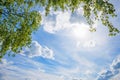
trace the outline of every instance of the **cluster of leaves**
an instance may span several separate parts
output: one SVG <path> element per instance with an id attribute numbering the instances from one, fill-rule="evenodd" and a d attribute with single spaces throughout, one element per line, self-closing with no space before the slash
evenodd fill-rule
<path id="1" fill-rule="evenodd" d="M 50 10 L 50 8 L 54 9 L 55 11 L 59 9 L 61 9 L 63 11 L 67 10 L 71 10 L 73 12 L 78 8 L 79 8 L 81 4 L 82 4 L 82 5 L 84 12 L 84 17 L 86 18 L 87 22 L 90 26 L 91 29 L 89 30 L 94 31 L 96 31 L 96 29 L 91 26 L 93 25 L 95 20 L 100 20 L 104 26 L 107 26 L 109 31 L 109 35 L 112 36 L 113 36 L 120 32 L 117 28 L 115 28 L 111 22 L 109 20 L 110 17 L 116 17 L 117 15 L 115 14 L 115 10 L 113 4 L 109 3 L 109 1 L 107 0 L 46 0 L 49 2 L 47 3 L 46 1 L 46 5 L 47 4 L 45 8 L 46 10 L 46 15 L 49 14 Z"/>
<path id="2" fill-rule="evenodd" d="M 109 33 L 110 36 L 114 36 L 118 33 L 120 32 L 117 28 L 115 28 L 111 22 L 109 20 L 110 17 L 114 17 L 118 16 L 115 14 L 115 10 L 113 4 L 109 3 L 108 0 L 91 0 L 93 1 L 88 0 L 87 4 L 83 7 L 84 9 L 84 15 L 87 19 L 89 24 L 91 25 L 95 22 L 92 20 L 100 20 L 104 26 L 108 27 Z M 95 15 L 92 15 L 93 14 Z"/>
<path id="3" fill-rule="evenodd" d="M 69 10 L 72 12 L 73 12 L 82 5 L 84 12 L 84 16 L 91 27 L 91 31 L 95 31 L 95 29 L 92 29 L 92 25 L 94 24 L 94 20 L 99 20 L 101 21 L 103 25 L 107 26 L 110 34 L 108 35 L 116 35 L 116 33 L 119 33 L 119 30 L 113 26 L 111 22 L 109 21 L 109 17 L 115 17 L 115 10 L 113 5 L 111 2 L 110 4 L 108 0 L 0 0 L 0 55 L 1 58 L 5 55 L 8 50 L 10 50 L 16 53 L 18 53 L 24 45 L 25 47 L 31 43 L 31 36 L 32 32 L 38 29 L 40 25 L 41 20 L 41 16 L 39 12 L 34 10 L 35 9 L 31 10 L 32 7 L 38 5 L 44 9 L 45 10 L 45 14 L 48 15 L 50 12 L 50 10 L 54 10 L 54 11 L 58 10 L 65 11 Z"/>
<path id="4" fill-rule="evenodd" d="M 69 11 L 73 12 L 82 5 L 84 12 L 84 17 L 86 18 L 87 22 L 91 27 L 92 28 L 89 30 L 94 31 L 96 30 L 91 26 L 93 25 L 95 20 L 100 20 L 104 26 L 107 26 L 109 31 L 109 35 L 112 36 L 113 36 L 120 32 L 117 28 L 115 28 L 111 22 L 109 20 L 110 17 L 116 17 L 117 15 L 115 14 L 115 10 L 113 4 L 108 1 L 110 0 L 36 0 L 37 3 L 41 5 L 41 6 L 45 8 L 46 14 L 47 15 L 49 14 L 51 9 L 55 11 L 58 10 L 66 11 L 67 10 L 71 10 Z"/>
<path id="5" fill-rule="evenodd" d="M 2 0 L 4 1 L 0 1 L 0 58 L 1 58 L 5 55 L 8 50 L 10 50 L 16 53 L 17 53 L 21 50 L 23 46 L 28 46 L 31 42 L 31 36 L 32 32 L 38 29 L 41 21 L 41 16 L 39 12 L 35 11 L 30 11 L 30 7 L 28 2 L 24 2 L 24 0 Z"/>

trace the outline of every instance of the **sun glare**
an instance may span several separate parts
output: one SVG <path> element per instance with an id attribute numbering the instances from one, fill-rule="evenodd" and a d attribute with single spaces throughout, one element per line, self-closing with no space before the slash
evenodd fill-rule
<path id="1" fill-rule="evenodd" d="M 89 26 L 83 23 L 79 24 L 77 24 L 73 25 L 72 34 L 75 38 L 82 39 L 86 39 L 88 37 L 89 33 Z"/>

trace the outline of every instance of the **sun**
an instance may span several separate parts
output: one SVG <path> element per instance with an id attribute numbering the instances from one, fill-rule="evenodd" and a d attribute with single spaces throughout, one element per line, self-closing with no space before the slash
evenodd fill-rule
<path id="1" fill-rule="evenodd" d="M 84 23 L 79 24 L 81 23 L 77 23 L 72 25 L 73 27 L 71 31 L 72 34 L 75 38 L 80 39 L 86 39 L 89 35 L 89 26 Z"/>

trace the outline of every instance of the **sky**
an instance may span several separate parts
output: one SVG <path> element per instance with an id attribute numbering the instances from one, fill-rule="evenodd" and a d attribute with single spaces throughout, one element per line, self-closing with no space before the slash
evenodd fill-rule
<path id="1" fill-rule="evenodd" d="M 43 17 L 42 23 L 40 27 L 37 31 L 32 34 L 32 40 L 31 47 L 25 47 L 21 53 L 16 55 L 15 57 L 8 57 L 6 54 L 5 56 L 0 63 L 0 80 L 119 80 L 120 78 L 120 34 L 117 35 L 113 37 L 108 36 L 108 29 L 104 26 L 98 21 L 97 20 L 93 26 L 98 30 L 95 32 L 90 32 L 89 30 L 89 26 L 86 22 L 85 18 L 83 16 L 83 11 L 81 7 L 74 12 L 75 13 L 70 13 L 70 11 L 60 12 L 62 11 L 55 11 L 57 12 L 51 11 L 50 13 L 47 17 L 42 14 L 42 19 Z M 110 20 L 113 24 L 113 25 L 119 29 L 120 29 L 120 4 L 119 6 L 120 0 L 111 0 L 115 7 L 117 16 L 116 18 L 110 18 Z M 44 13 L 45 12 L 41 10 L 40 12 Z"/>

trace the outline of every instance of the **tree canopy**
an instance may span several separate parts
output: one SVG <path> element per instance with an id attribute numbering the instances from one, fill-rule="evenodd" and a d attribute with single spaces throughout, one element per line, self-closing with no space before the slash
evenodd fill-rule
<path id="1" fill-rule="evenodd" d="M 96 30 L 92 28 L 93 23 L 94 25 L 94 20 L 98 20 L 102 22 L 103 25 L 107 26 L 109 31 L 109 35 L 115 35 L 120 32 L 117 28 L 115 28 L 111 22 L 109 20 L 110 17 L 116 17 L 114 6 L 114 5 L 107 0 L 0 0 L 0 58 L 1 58 L 5 55 L 7 51 L 11 51 L 15 53 L 19 53 L 22 48 L 22 47 L 27 46 L 31 43 L 31 36 L 32 32 L 36 31 L 40 26 L 40 25 L 42 18 L 40 12 L 32 8 L 35 7 L 37 4 L 40 8 L 41 6 L 45 11 L 46 16 L 49 15 L 50 11 L 52 10 L 56 11 L 57 10 L 65 11 L 70 10 L 72 13 L 82 5 L 84 13 L 84 17 L 86 18 L 88 24 L 90 25 L 91 31 L 92 31 Z"/>

